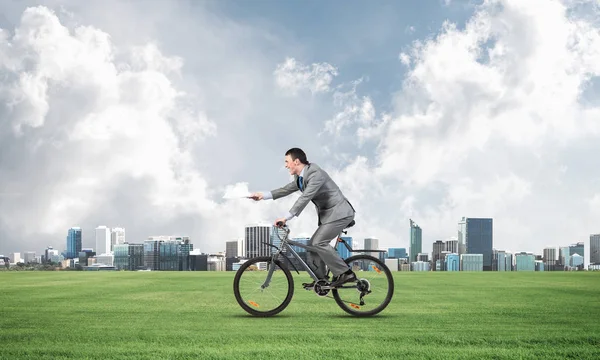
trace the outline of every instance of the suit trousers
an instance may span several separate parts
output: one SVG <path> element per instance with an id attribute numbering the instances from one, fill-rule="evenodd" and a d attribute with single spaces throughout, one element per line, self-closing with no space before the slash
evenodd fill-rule
<path id="1" fill-rule="evenodd" d="M 350 268 L 330 244 L 331 240 L 335 238 L 354 219 L 353 215 L 325 224 L 320 224 L 308 243 L 308 245 L 314 247 L 307 252 L 307 263 L 319 279 L 325 278 L 326 274 L 326 264 L 329 268 L 335 277 L 347 271 Z"/>

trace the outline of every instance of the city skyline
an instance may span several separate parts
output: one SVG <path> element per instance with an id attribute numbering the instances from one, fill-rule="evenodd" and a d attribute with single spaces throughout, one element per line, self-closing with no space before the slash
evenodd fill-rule
<path id="1" fill-rule="evenodd" d="M 312 18 L 303 2 L 154 1 L 150 3 L 115 1 L 0 1 L 0 64 L 4 81 L 0 83 L 1 114 L 0 121 L 0 251 L 13 253 L 25 246 L 39 250 L 50 244 L 64 249 L 65 228 L 80 225 L 86 238 L 98 224 L 120 224 L 130 239 L 143 239 L 149 234 L 185 233 L 195 239 L 195 245 L 210 252 L 221 250 L 225 240 L 241 236 L 240 230 L 246 223 L 265 220 L 271 223 L 290 209 L 297 196 L 257 203 L 247 199 L 222 199 L 229 188 L 257 191 L 278 188 L 291 180 L 283 165 L 285 151 L 295 146 L 305 149 L 309 160 L 327 170 L 357 211 L 356 224 L 349 233 L 360 240 L 376 235 L 382 248 L 405 246 L 410 239 L 404 225 L 412 218 L 423 228 L 423 251 L 430 254 L 432 241 L 454 237 L 457 218 L 472 216 L 494 219 L 494 243 L 511 250 L 537 252 L 547 246 L 574 243 L 598 232 L 600 213 L 600 170 L 591 154 L 600 153 L 600 101 L 600 47 L 598 7 L 576 1 L 532 0 L 400 2 L 387 0 L 370 4 L 350 0 L 341 8 L 333 2 L 321 3 Z M 289 223 L 294 231 L 311 234 L 318 224 L 312 204 Z"/>
<path id="2" fill-rule="evenodd" d="M 468 245 L 470 241 L 480 243 L 481 229 L 487 221 L 491 223 L 494 219 L 462 217 L 458 223 L 457 236 L 442 240 L 439 239 L 431 242 L 431 252 L 419 251 L 419 254 L 424 253 L 434 267 L 441 253 L 459 254 L 482 254 L 485 259 L 485 251 L 480 253 L 481 244 Z M 100 225 L 94 229 L 95 242 L 98 244 L 100 234 L 102 248 L 100 252 L 94 247 L 83 246 L 83 232 L 81 228 L 76 226 L 69 228 L 66 240 L 66 246 L 61 253 L 60 248 L 54 249 L 53 245 L 45 248 L 46 258 L 49 249 L 59 255 L 67 257 L 72 247 L 92 249 L 99 255 L 114 253 L 112 247 L 116 244 L 142 244 L 146 241 L 154 239 L 181 238 L 181 235 L 150 235 L 138 242 L 125 240 L 125 228 Z M 499 247 L 495 244 L 491 244 L 490 251 L 497 252 L 514 254 L 531 254 L 535 257 L 543 255 L 544 263 L 548 267 L 547 260 L 548 256 L 560 263 L 564 249 L 582 244 L 582 249 L 576 251 L 580 257 L 583 251 L 583 264 L 586 269 L 589 264 L 599 261 L 591 261 L 599 250 L 600 246 L 600 234 L 590 234 L 588 242 L 579 241 L 558 246 L 547 246 L 537 251 L 512 250 Z M 250 257 L 266 255 L 270 252 L 269 248 L 265 247 L 265 254 L 258 250 L 260 241 L 268 240 L 273 244 L 278 245 L 280 241 L 270 232 L 276 227 L 266 222 L 259 222 L 245 225 L 244 230 L 246 236 L 236 239 L 236 254 L 246 254 L 249 245 L 254 249 Z M 406 246 L 385 247 L 379 246 L 379 237 L 371 236 L 363 239 L 355 238 L 351 234 L 342 236 L 347 239 L 351 239 L 353 248 L 377 249 L 386 251 L 386 258 L 390 255 L 388 251 L 404 250 L 410 262 L 421 260 L 417 258 L 411 259 L 411 251 L 412 241 Z M 250 245 L 247 241 L 249 228 L 259 232 L 261 228 L 268 228 L 266 235 L 260 235 L 265 239 L 258 241 L 257 245 Z M 420 250 L 422 239 L 422 229 L 413 220 L 409 219 L 410 238 L 417 236 Z M 468 236 L 463 237 L 469 227 L 465 226 L 470 220 L 482 225 L 477 225 L 474 239 L 469 240 Z M 223 241 L 223 249 L 209 253 L 225 253 L 232 240 Z M 490 259 L 484 261 L 484 271 L 492 270 L 491 257 L 490 252 Z M 294 235 L 290 234 L 290 238 L 308 240 L 310 236 L 303 234 Z M 77 245 L 72 244 L 75 233 L 79 242 Z M 11 252 L 22 254 L 33 250 Z M 112 249 L 107 252 L 103 251 L 105 246 Z M 494 232 L 490 224 L 489 231 Z M 188 235 L 182 238 L 189 239 Z M 201 250 L 196 247 L 194 251 Z M 565 264 L 569 264 L 568 258 Z M 281 237 L 285 234 L 281 232 Z M 488 260 L 490 264 L 486 265 Z"/>

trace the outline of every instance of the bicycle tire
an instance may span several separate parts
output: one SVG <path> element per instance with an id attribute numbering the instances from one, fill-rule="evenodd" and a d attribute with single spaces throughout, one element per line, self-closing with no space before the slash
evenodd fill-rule
<path id="1" fill-rule="evenodd" d="M 362 254 L 350 257 L 344 260 L 348 264 L 349 264 L 357 260 L 368 260 L 377 263 L 384 272 L 388 281 L 389 288 L 385 298 L 381 305 L 374 309 L 369 311 L 362 312 L 354 310 L 350 307 L 341 299 L 337 290 L 332 288 L 332 293 L 335 300 L 339 307 L 341 307 L 345 312 L 358 317 L 364 317 L 376 315 L 387 307 L 391 301 L 394 293 L 394 280 L 390 270 L 382 261 L 372 256 Z"/>
<path id="2" fill-rule="evenodd" d="M 272 257 L 268 256 L 263 257 L 258 257 L 252 258 L 243 263 L 236 273 L 233 283 L 234 294 L 237 302 L 245 311 L 254 316 L 263 317 L 267 317 L 275 315 L 281 312 L 288 306 L 292 299 L 294 292 L 294 283 L 292 275 L 288 268 L 278 259 L 273 262 L 284 272 L 288 281 L 288 289 L 287 294 L 283 302 L 277 308 L 263 312 L 252 308 L 245 303 L 241 296 L 239 289 L 239 283 L 242 276 L 247 268 L 252 265 L 259 262 L 272 262 Z"/>

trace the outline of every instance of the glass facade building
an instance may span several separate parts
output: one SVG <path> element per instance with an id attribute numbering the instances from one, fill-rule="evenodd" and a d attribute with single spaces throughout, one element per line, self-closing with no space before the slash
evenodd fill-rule
<path id="1" fill-rule="evenodd" d="M 67 240 L 67 244 L 66 259 L 73 259 L 78 257 L 82 249 L 82 231 L 80 227 L 73 227 L 68 230 Z"/>
<path id="2" fill-rule="evenodd" d="M 409 258 L 409 262 L 417 262 L 417 255 L 422 252 L 422 229 L 410 218 L 410 237 Z"/>
<path id="3" fill-rule="evenodd" d="M 531 253 L 521 252 L 516 254 L 515 255 L 515 270 L 518 271 L 535 271 L 535 256 Z"/>
<path id="4" fill-rule="evenodd" d="M 346 259 L 352 255 L 345 245 L 341 243 L 337 243 L 337 251 L 340 256 L 342 259 Z M 353 241 L 352 237 L 346 236 L 341 237 L 352 249 L 353 245 Z"/>
<path id="5" fill-rule="evenodd" d="M 464 239 L 465 253 L 468 254 L 483 254 L 483 271 L 492 271 L 493 243 L 493 219 L 489 218 L 463 218 L 459 226 L 459 248 L 460 246 L 460 238 Z"/>
<path id="6" fill-rule="evenodd" d="M 460 259 L 458 254 L 456 253 L 450 253 L 452 254 L 447 254 L 445 258 L 445 265 L 446 271 L 459 271 L 460 267 Z"/>
<path id="7" fill-rule="evenodd" d="M 484 257 L 483 254 L 472 254 L 460 254 L 461 262 L 461 271 L 483 271 L 484 267 L 483 261 Z"/>
<path id="8" fill-rule="evenodd" d="M 409 257 L 407 255 L 406 248 L 389 248 L 388 251 L 388 258 L 405 258 Z"/>

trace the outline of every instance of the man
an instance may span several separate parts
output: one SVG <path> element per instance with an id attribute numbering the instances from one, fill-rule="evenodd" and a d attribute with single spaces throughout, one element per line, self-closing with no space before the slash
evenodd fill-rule
<path id="1" fill-rule="evenodd" d="M 329 175 L 316 164 L 308 162 L 305 152 L 298 148 L 292 148 L 285 153 L 285 166 L 294 177 L 294 181 L 278 189 L 267 192 L 255 192 L 249 197 L 256 201 L 270 199 L 275 200 L 289 195 L 299 190 L 303 192 L 286 216 L 275 220 L 275 226 L 280 222 L 284 224 L 291 219 L 298 216 L 310 201 L 314 203 L 318 213 L 319 220 L 317 229 L 307 245 L 315 247 L 314 253 L 309 250 L 307 260 L 308 264 L 319 279 L 326 279 L 326 273 L 325 264 L 329 267 L 334 276 L 331 286 L 336 287 L 348 282 L 357 281 L 356 275 L 333 248 L 328 243 L 354 220 L 355 210 Z M 314 286 L 314 281 L 309 284 L 302 284 L 306 287 Z"/>

